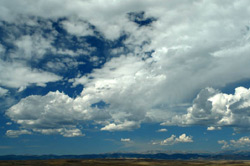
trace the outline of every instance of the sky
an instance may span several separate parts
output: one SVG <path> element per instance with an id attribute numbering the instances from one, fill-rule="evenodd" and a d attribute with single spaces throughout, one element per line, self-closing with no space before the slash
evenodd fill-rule
<path id="1" fill-rule="evenodd" d="M 151 152 L 156 151 L 179 152 L 211 152 L 247 150 L 250 146 L 250 18 L 250 2 L 246 0 L 141 0 L 35 0 L 0 0 L 0 155 L 15 154 L 84 154 L 116 152 Z"/>

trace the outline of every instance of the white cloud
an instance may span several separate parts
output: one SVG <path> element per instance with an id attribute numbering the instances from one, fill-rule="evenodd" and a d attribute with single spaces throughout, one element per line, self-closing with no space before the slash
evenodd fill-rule
<path id="1" fill-rule="evenodd" d="M 79 36 L 92 36 L 94 35 L 93 30 L 89 27 L 88 23 L 80 20 L 72 20 L 68 21 L 63 21 L 62 24 L 65 29 L 71 34 Z"/>
<path id="2" fill-rule="evenodd" d="M 124 48 L 122 47 L 118 47 L 120 48 L 115 48 L 110 50 L 110 53 L 113 55 L 120 55 L 124 53 Z"/>
<path id="3" fill-rule="evenodd" d="M 47 51 L 53 48 L 51 44 L 54 41 L 51 39 L 47 39 L 41 36 L 41 34 L 36 34 L 34 35 L 27 35 L 20 37 L 17 41 L 16 39 L 15 44 L 18 48 L 17 52 L 16 52 L 10 56 L 13 58 L 18 59 L 24 59 L 29 60 L 35 57 L 37 61 L 38 60 L 41 59 L 45 54 Z"/>
<path id="4" fill-rule="evenodd" d="M 36 70 L 37 69 L 32 69 L 28 67 L 18 63 L 11 63 L 0 60 L 0 85 L 1 85 L 12 88 L 20 88 L 28 86 L 31 84 L 37 84 L 38 86 L 49 82 L 53 82 L 57 81 L 61 79 L 62 78 L 52 73 Z"/>
<path id="5" fill-rule="evenodd" d="M 121 138 L 121 142 L 130 142 L 132 140 L 129 138 Z"/>
<path id="6" fill-rule="evenodd" d="M 31 134 L 31 132 L 27 130 L 23 130 L 25 129 L 21 130 L 8 130 L 6 131 L 6 135 L 9 137 L 14 137 L 12 138 L 19 137 L 20 135 Z"/>
<path id="7" fill-rule="evenodd" d="M 226 143 L 228 142 L 224 140 L 220 140 L 219 139 L 218 144 L 223 144 L 222 149 L 225 149 L 229 147 L 228 143 Z"/>
<path id="8" fill-rule="evenodd" d="M 145 63 L 137 57 L 125 56 L 120 57 L 111 59 L 111 61 L 105 64 L 105 66 L 101 69 L 97 69 L 92 73 L 87 76 L 83 76 L 75 81 L 75 85 L 78 83 L 84 84 L 85 87 L 82 92 L 82 97 L 89 96 L 103 101 L 109 105 L 109 111 L 115 123 L 110 123 L 101 130 L 122 130 L 122 128 L 132 129 L 133 128 L 148 118 L 147 111 L 151 110 L 151 108 L 157 98 L 157 92 L 154 87 L 163 83 L 166 78 L 164 75 L 156 73 L 150 69 L 150 62 Z M 126 125 L 128 121 L 132 123 L 132 127 Z"/>
<path id="9" fill-rule="evenodd" d="M 85 136 L 85 134 L 82 134 L 81 130 L 77 128 L 71 128 L 73 129 L 67 128 L 60 128 L 56 129 L 33 129 L 34 132 L 38 132 L 42 134 L 48 135 L 55 134 L 59 134 L 65 137 L 74 137 Z"/>
<path id="10" fill-rule="evenodd" d="M 79 129 L 79 125 L 88 121 L 93 120 L 97 122 L 99 121 L 108 119 L 109 117 L 108 113 L 104 110 L 99 110 L 96 108 L 92 108 L 88 101 L 83 98 L 81 99 L 79 98 L 73 99 L 63 93 L 57 92 L 51 92 L 44 96 L 34 95 L 28 97 L 23 99 L 17 104 L 12 107 L 6 111 L 6 114 L 10 119 L 18 124 L 23 128 L 27 129 L 44 134 L 59 134 L 67 137 L 80 136 L 84 136 Z"/>
<path id="11" fill-rule="evenodd" d="M 135 54 L 129 54 L 112 59 L 105 64 L 100 70 L 94 70 L 91 74 L 76 79 L 74 85 L 79 84 L 84 84 L 84 89 L 82 95 L 91 95 L 104 101 L 110 105 L 110 111 L 112 116 L 117 122 L 126 120 L 131 121 L 130 118 L 135 117 L 142 122 L 148 121 L 168 121 L 173 116 L 185 113 L 184 109 L 178 110 L 174 108 L 170 108 L 171 106 L 190 102 L 191 100 L 199 90 L 209 86 L 219 88 L 224 86 L 229 83 L 238 81 L 244 78 L 249 78 L 249 58 L 248 54 L 249 50 L 249 33 L 245 27 L 248 23 L 248 18 L 237 15 L 234 10 L 229 10 L 236 5 L 238 10 L 244 9 L 245 1 L 228 3 L 228 8 L 224 9 L 223 4 L 216 1 L 207 2 L 203 1 L 194 3 L 173 3 L 169 2 L 169 5 L 162 5 L 163 2 L 158 2 L 153 5 L 148 1 L 144 3 L 145 12 L 150 16 L 155 16 L 158 20 L 154 22 L 151 26 L 139 28 L 135 25 L 126 24 L 130 26 L 124 31 L 131 35 L 124 42 L 127 47 Z M 179 121 L 177 125 L 197 123 L 213 126 L 214 122 L 206 122 L 221 117 L 206 117 L 209 112 L 209 108 L 201 110 L 197 109 L 196 114 L 194 118 L 186 117 L 185 122 Z M 146 56 L 143 52 L 155 50 L 151 57 L 144 61 L 140 58 Z M 177 11 L 185 9 L 185 13 L 181 14 Z M 117 21 L 116 25 L 123 29 L 122 25 Z M 211 7 L 217 12 L 209 12 Z M 189 112 L 196 107 L 202 107 L 196 104 Z M 143 41 L 148 41 L 148 44 L 142 45 Z M 248 13 L 248 11 L 242 10 L 242 13 Z M 173 121 L 168 124 L 175 124 Z M 149 4 L 153 6 L 147 8 Z"/>
<path id="12" fill-rule="evenodd" d="M 193 136 L 186 136 L 186 134 L 183 134 L 178 137 L 180 138 L 176 138 L 177 143 L 178 142 L 185 143 L 189 142 L 193 142 L 192 137 Z"/>
<path id="13" fill-rule="evenodd" d="M 81 36 L 93 33 L 88 28 L 89 23 L 95 26 L 95 30 L 101 33 L 104 40 L 114 40 L 126 33 L 128 37 L 123 41 L 124 47 L 130 52 L 125 55 L 120 55 L 124 51 L 115 47 L 113 53 L 120 54 L 106 62 L 102 68 L 94 70 L 89 75 L 85 75 L 74 80 L 74 85 L 83 84 L 84 88 L 81 95 L 65 106 L 71 109 L 86 108 L 86 117 L 90 116 L 91 104 L 102 101 L 109 105 L 107 117 L 102 119 L 103 130 L 129 130 L 139 127 L 142 122 L 163 122 L 170 125 L 189 125 L 198 124 L 208 126 L 208 130 L 227 126 L 232 126 L 240 130 L 248 130 L 249 122 L 248 109 L 248 97 L 242 93 L 233 95 L 223 94 L 212 88 L 203 89 L 207 87 L 221 88 L 230 83 L 239 81 L 246 78 L 250 78 L 249 54 L 250 48 L 249 42 L 250 38 L 249 21 L 250 10 L 248 10 L 249 2 L 242 0 L 226 3 L 214 0 L 208 1 L 152 1 L 148 0 L 108 1 L 101 0 L 97 2 L 93 0 L 87 1 L 78 0 L 74 1 L 64 0 L 16 1 L 2 0 L 0 4 L 0 17 L 4 20 L 18 24 L 17 18 L 23 17 L 34 16 L 53 19 L 71 17 L 62 25 L 70 33 Z M 17 70 L 9 72 L 16 77 L 5 76 L 4 72 L 0 72 L 0 84 L 10 87 L 24 87 L 34 83 L 44 83 L 61 79 L 46 72 L 40 72 L 21 66 L 7 63 Z M 149 26 L 140 26 L 129 20 L 127 12 L 145 11 L 145 17 L 153 17 L 157 19 Z M 28 56 L 31 52 L 31 38 L 26 36 L 20 39 L 18 46 Z M 202 90 L 186 113 L 184 107 L 177 109 L 179 105 L 190 102 L 195 95 L 201 88 Z M 41 40 L 43 50 L 49 47 L 48 42 Z M 32 74 L 39 77 L 40 81 L 26 76 Z M 46 115 L 60 118 L 60 114 L 55 115 L 51 111 Z M 31 97 L 25 99 L 14 107 L 20 107 L 22 102 L 31 100 Z M 20 115 L 13 115 L 12 119 L 18 122 Z M 145 52 L 155 51 L 149 58 Z M 46 108 L 41 104 L 40 113 Z M 48 62 L 47 67 L 52 68 L 53 64 Z M 29 102 L 30 107 L 34 107 L 34 102 Z M 95 120 L 99 115 L 87 119 Z M 34 101 L 38 101 L 43 97 L 39 96 Z M 72 111 L 76 116 L 80 112 Z M 7 67 L 3 68 L 0 71 L 6 71 Z M 86 22 L 76 22 L 82 19 Z M 55 67 L 61 68 L 60 63 Z M 23 126 L 28 125 L 19 121 Z M 73 53 L 66 50 L 57 50 L 62 51 Z M 65 114 L 69 112 L 63 109 Z M 39 39 L 34 37 L 35 41 Z M 46 103 L 50 103 L 49 99 Z"/>
<path id="14" fill-rule="evenodd" d="M 249 115 L 250 101 L 250 90 L 243 87 L 239 87 L 235 89 L 235 94 L 225 94 L 211 88 L 203 89 L 197 96 L 193 103 L 192 107 L 188 108 L 187 114 L 179 116 L 174 117 L 171 122 L 167 122 L 164 124 L 191 125 L 196 124 L 200 125 L 211 126 L 213 127 L 208 127 L 208 130 L 221 129 L 221 127 L 226 126 L 234 127 L 235 131 L 249 131 L 250 119 Z"/>
<path id="15" fill-rule="evenodd" d="M 10 126 L 11 124 L 12 126 L 12 122 L 7 122 L 6 125 Z"/>
<path id="16" fill-rule="evenodd" d="M 177 135 L 171 135 L 171 137 L 165 139 L 165 140 L 158 142 L 153 142 L 154 146 L 155 144 L 164 145 L 172 145 L 180 143 L 191 143 L 193 142 L 192 137 L 193 136 L 186 136 L 186 134 L 183 134 L 178 137 L 175 136 Z"/>
<path id="17" fill-rule="evenodd" d="M 215 130 L 221 130 L 223 128 L 220 127 L 210 126 L 206 129 L 210 131 Z"/>
<path id="18" fill-rule="evenodd" d="M 114 131 L 119 131 L 128 130 L 132 130 L 140 127 L 139 123 L 132 121 L 126 121 L 123 123 L 119 124 L 111 123 L 102 128 L 101 129 L 101 130 Z"/>
<path id="19" fill-rule="evenodd" d="M 164 128 L 157 130 L 157 132 L 165 132 L 169 131 L 165 128 Z"/>
<path id="20" fill-rule="evenodd" d="M 8 92 L 8 90 L 0 87 L 0 97 L 1 97 L 5 96 Z"/>
<path id="21" fill-rule="evenodd" d="M 219 140 L 218 143 L 223 145 L 222 148 L 223 149 L 233 149 L 244 148 L 248 148 L 250 145 L 250 138 L 246 136 L 244 137 L 242 137 L 237 140 L 230 140 L 230 142 L 228 142 L 224 140 Z"/>
<path id="22" fill-rule="evenodd" d="M 84 64 L 80 62 L 78 62 L 74 59 L 66 57 L 64 58 L 56 58 L 52 61 L 47 62 L 45 68 L 50 71 L 53 71 L 54 73 L 66 71 L 65 69 L 69 70 L 72 69 L 77 68 L 79 64 Z"/>

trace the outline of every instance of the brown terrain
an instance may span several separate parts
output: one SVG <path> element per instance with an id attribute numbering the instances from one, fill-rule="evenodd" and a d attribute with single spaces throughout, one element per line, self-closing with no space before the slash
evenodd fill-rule
<path id="1" fill-rule="evenodd" d="M 4 160 L 0 161 L 0 166 L 250 166 L 250 161 L 244 160 L 238 161 L 240 160 L 211 160 L 213 161 L 207 160 L 191 160 L 187 161 L 183 160 L 161 160 L 139 159 L 82 159 L 84 160 L 78 159 L 53 159 L 49 160 L 8 160 L 4 161 Z"/>

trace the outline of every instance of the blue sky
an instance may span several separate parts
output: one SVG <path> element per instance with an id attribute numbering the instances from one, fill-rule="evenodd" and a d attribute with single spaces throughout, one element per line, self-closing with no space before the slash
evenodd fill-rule
<path id="1" fill-rule="evenodd" d="M 169 1 L 161 0 L 137 0 L 111 1 L 77 0 L 73 2 L 69 0 L 41 0 L 35 1 L 1 0 L 0 5 L 0 140 L 0 155 L 11 154 L 81 154 L 115 152 L 141 152 L 158 150 L 176 152 L 182 151 L 189 152 L 215 152 L 231 150 L 247 150 L 250 145 L 250 62 L 249 2 L 245 0 L 221 1 L 212 0 L 208 1 L 184 0 Z"/>

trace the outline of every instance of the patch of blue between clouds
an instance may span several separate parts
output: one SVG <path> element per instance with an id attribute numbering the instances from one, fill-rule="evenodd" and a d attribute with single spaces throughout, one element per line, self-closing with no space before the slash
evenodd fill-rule
<path id="1" fill-rule="evenodd" d="M 149 26 L 152 22 L 156 21 L 157 19 L 153 17 L 145 17 L 145 12 L 143 11 L 139 12 L 132 12 L 128 13 L 128 16 L 129 20 L 134 22 L 139 25 L 139 27 L 145 26 Z"/>
<path id="2" fill-rule="evenodd" d="M 49 51 L 46 52 L 42 59 L 38 60 L 34 58 L 28 62 L 31 68 L 36 69 L 41 69 L 45 71 L 52 72 L 56 72 L 57 75 L 63 76 L 64 80 L 67 79 L 74 78 L 78 75 L 85 75 L 92 72 L 93 68 L 101 68 L 106 62 L 112 58 L 109 52 L 110 49 L 123 46 L 123 41 L 128 37 L 124 34 L 118 39 L 114 41 L 107 41 L 95 31 L 96 36 L 91 36 L 77 37 L 68 33 L 61 25 L 61 21 L 67 20 L 66 18 L 62 18 L 56 21 L 39 19 L 38 20 L 40 31 L 44 37 L 48 37 L 53 29 L 43 28 L 46 23 L 52 23 L 52 27 L 58 32 L 55 39 L 52 44 L 55 48 L 60 49 L 66 49 L 74 51 L 78 49 L 85 49 L 83 46 L 83 42 L 96 49 L 89 55 L 79 55 L 74 57 L 67 55 L 53 54 Z M 2 54 L 1 58 L 8 61 L 9 59 L 8 54 L 17 50 L 14 44 L 8 41 L 9 36 L 14 36 L 18 39 L 23 35 L 31 35 L 35 33 L 38 27 L 34 27 L 26 25 L 21 26 L 17 26 L 14 24 L 9 24 L 3 21 L 0 30 L 1 34 L 0 39 L 1 44 L 7 49 L 4 56 Z M 50 91 L 54 91 L 57 90 L 62 91 L 71 97 L 79 95 L 83 87 L 79 85 L 72 89 L 71 84 L 64 81 L 57 81 L 59 82 L 47 83 L 46 88 L 41 87 L 34 85 L 29 86 L 24 92 L 22 92 L 17 96 L 25 97 L 29 95 L 44 95 Z M 66 68 L 61 70 L 53 71 L 52 69 L 48 69 L 45 65 L 49 62 L 56 63 L 54 62 L 59 62 L 63 63 L 62 60 L 66 58 L 70 59 L 75 62 L 79 63 L 76 67 Z M 96 56 L 100 59 L 100 63 L 96 63 L 91 61 L 91 56 Z M 16 29 L 15 33 L 7 29 L 12 29 L 14 28 Z M 94 30 L 95 26 L 90 26 Z M 67 66 L 66 62 L 64 65 Z M 13 92 L 10 94 L 13 95 Z"/>
<path id="3" fill-rule="evenodd" d="M 228 84 L 224 86 L 224 87 L 220 89 L 221 91 L 221 92 L 230 94 L 234 94 L 235 90 L 235 88 L 239 87 L 241 86 L 246 88 L 250 88 L 250 79 L 244 79 L 242 80 Z"/>
<path id="4" fill-rule="evenodd" d="M 90 106 L 94 108 L 97 107 L 99 109 L 103 109 L 108 107 L 110 105 L 108 104 L 103 101 L 99 101 L 99 102 L 93 104 Z"/>

